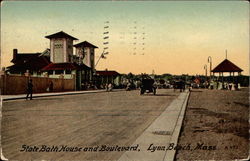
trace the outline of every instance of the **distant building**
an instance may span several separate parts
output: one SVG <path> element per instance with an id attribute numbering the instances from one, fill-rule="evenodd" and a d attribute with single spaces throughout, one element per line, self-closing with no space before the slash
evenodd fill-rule
<path id="1" fill-rule="evenodd" d="M 223 77 L 223 73 L 227 72 L 230 73 L 231 76 L 231 72 L 234 76 L 234 73 L 238 73 L 239 76 L 243 70 L 239 67 L 227 59 L 226 59 L 224 60 L 214 68 L 211 72 L 216 73 L 218 73 L 222 75 Z"/>
<path id="2" fill-rule="evenodd" d="M 75 74 L 77 73 L 73 71 L 76 69 L 74 62 L 73 64 L 73 41 L 78 39 L 62 31 L 51 35 L 45 36 L 46 39 L 47 37 L 50 41 L 50 59 L 51 63 L 44 67 L 42 70 L 43 71 L 48 73 L 49 77 L 55 77 L 53 78 L 64 77 L 70 77 L 74 76 L 71 74 Z"/>
<path id="3" fill-rule="evenodd" d="M 43 68 L 49 64 L 51 63 L 50 60 L 49 54 L 47 53 L 51 52 L 47 48 L 44 52 L 40 53 L 18 53 L 18 51 L 17 49 L 13 49 L 13 57 L 11 61 L 14 65 L 7 67 L 7 73 L 12 74 L 16 74 L 23 75 L 27 72 L 34 76 L 41 76 L 42 72 L 42 68 Z"/>
<path id="4" fill-rule="evenodd" d="M 76 76 L 76 79 L 80 81 L 78 83 L 79 85 L 81 81 L 88 82 L 90 81 L 90 74 L 91 68 L 90 68 L 84 64 L 80 64 L 67 62 L 65 63 L 51 63 L 43 68 L 42 71 L 47 71 L 49 76 L 49 77 L 58 78 L 62 77 L 65 78 L 71 78 L 74 76 Z M 82 74 L 83 73 L 85 74 Z"/>
<path id="5" fill-rule="evenodd" d="M 84 42 L 79 43 L 73 46 L 76 48 L 76 55 L 78 60 L 75 61 L 78 61 L 81 65 L 82 63 L 86 65 L 94 70 L 95 70 L 95 53 L 94 49 L 98 47 L 86 41 L 82 41 Z"/>
<path id="6" fill-rule="evenodd" d="M 62 31 L 57 33 L 50 35 L 44 37 L 50 39 L 50 58 L 51 62 L 56 63 L 62 63 L 69 62 L 73 62 L 73 41 L 78 39 L 74 37 L 69 35 L 66 33 Z"/>
<path id="7" fill-rule="evenodd" d="M 94 49 L 98 47 L 86 41 L 73 45 L 73 41 L 78 39 L 62 31 L 51 35 L 45 36 L 46 38 L 50 39 L 50 46 L 51 50 L 50 55 L 51 64 L 48 65 L 41 70 L 46 71 L 47 71 L 49 77 L 56 77 L 54 78 L 61 77 L 68 78 L 73 76 L 75 74 L 76 78 L 77 89 L 81 89 L 83 83 L 84 84 L 89 83 L 93 81 L 93 76 L 95 64 L 94 56 L 95 58 L 95 53 Z M 73 52 L 73 47 L 76 47 L 76 52 L 74 55 Z"/>
<path id="8" fill-rule="evenodd" d="M 98 86 L 107 84 L 111 83 L 116 86 L 122 85 L 121 84 L 121 74 L 115 71 L 103 70 L 105 71 L 96 71 L 96 79 L 98 83 Z"/>
<path id="9" fill-rule="evenodd" d="M 213 76 L 215 73 L 219 73 L 218 81 L 221 81 L 222 83 L 222 88 L 224 88 L 224 82 L 228 82 L 227 81 L 232 83 L 237 84 L 240 82 L 240 77 L 241 73 L 243 70 L 239 67 L 226 58 L 225 60 L 224 60 L 214 68 L 211 72 L 213 72 Z M 223 75 L 225 73 L 229 73 L 230 77 L 229 75 L 229 80 L 226 80 Z M 235 73 L 238 73 L 238 76 L 236 77 L 235 78 Z"/>
<path id="10" fill-rule="evenodd" d="M 76 62 L 81 65 L 83 64 L 90 68 L 91 70 L 86 73 L 88 71 L 84 71 L 78 74 L 82 75 L 81 77 L 80 75 L 81 82 L 87 82 L 83 79 L 85 74 L 89 75 L 89 80 L 93 81 L 93 76 L 95 69 L 95 48 L 99 48 L 98 47 L 86 41 L 82 41 L 84 42 L 79 43 L 73 46 L 76 48 L 76 53 L 75 57 L 74 62 Z"/>
<path id="11" fill-rule="evenodd" d="M 28 72 L 33 76 L 46 76 L 54 78 L 71 78 L 75 77 L 76 81 L 77 89 L 81 89 L 81 84 L 86 83 L 90 83 L 93 79 L 93 74 L 95 70 L 95 51 L 94 49 L 98 47 L 86 41 L 73 45 L 74 40 L 78 40 L 78 39 L 62 31 L 56 33 L 44 37 L 50 39 L 50 49 L 46 49 L 44 52 L 38 53 L 18 53 L 18 50 L 16 49 L 13 50 L 13 58 L 11 61 L 14 65 L 7 67 L 7 72 L 11 74 L 18 74 L 22 75 Z M 73 46 L 76 48 L 76 53 L 74 54 Z"/>

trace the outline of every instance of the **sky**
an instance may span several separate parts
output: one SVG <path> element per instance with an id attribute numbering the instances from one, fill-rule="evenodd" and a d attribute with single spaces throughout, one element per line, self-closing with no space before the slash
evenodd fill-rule
<path id="1" fill-rule="evenodd" d="M 131 1 L 43 1 L 6 1 L 1 4 L 1 66 L 4 67 L 11 65 L 13 49 L 17 48 L 20 53 L 42 52 L 49 47 L 49 40 L 44 36 L 63 31 L 79 39 L 75 44 L 85 40 L 99 47 L 95 52 L 95 57 L 97 61 L 104 47 L 108 47 L 108 54 L 106 59 L 101 59 L 96 66 L 97 70 L 115 70 L 120 73 L 127 73 L 131 72 L 136 74 L 145 73 L 149 73 L 161 74 L 165 73 L 176 74 L 205 74 L 204 65 L 209 67 L 208 60 L 208 56 L 212 57 L 213 68 L 226 58 L 225 50 L 227 50 L 227 58 L 245 71 L 241 74 L 249 75 L 249 3 L 242 1 Z M 109 38 L 104 40 L 105 35 L 103 33 L 108 31 Z M 108 25 L 110 28 L 103 28 Z M 107 45 L 102 44 L 108 41 Z"/>

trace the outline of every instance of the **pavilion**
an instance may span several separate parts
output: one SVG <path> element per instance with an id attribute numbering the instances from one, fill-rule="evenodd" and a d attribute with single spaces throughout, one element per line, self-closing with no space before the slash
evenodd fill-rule
<path id="1" fill-rule="evenodd" d="M 243 71 L 243 70 L 233 63 L 227 59 L 226 59 L 223 61 L 212 70 L 211 73 L 212 71 L 214 76 L 215 73 L 219 73 L 219 78 L 223 79 L 222 80 L 223 85 L 224 84 L 223 73 L 229 73 L 230 77 L 233 76 L 232 84 L 233 83 L 237 83 L 239 82 L 235 82 L 235 77 L 234 79 L 235 75 L 233 74 L 238 73 L 238 76 L 240 76 L 242 71 Z"/>

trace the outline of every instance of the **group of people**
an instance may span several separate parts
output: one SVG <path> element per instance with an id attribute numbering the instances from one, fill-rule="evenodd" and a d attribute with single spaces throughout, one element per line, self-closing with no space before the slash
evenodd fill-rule
<path id="1" fill-rule="evenodd" d="M 239 88 L 239 87 L 238 83 L 232 84 L 234 83 L 226 83 L 228 82 L 222 84 L 222 89 L 229 90 L 238 90 Z"/>
<path id="2" fill-rule="evenodd" d="M 105 86 L 106 91 L 112 91 L 113 90 L 113 86 L 112 83 L 107 84 L 109 83 L 107 83 Z"/>
<path id="3" fill-rule="evenodd" d="M 90 83 L 86 82 L 84 83 L 83 81 L 81 84 L 81 90 L 95 89 L 97 89 L 97 88 L 91 81 Z"/>

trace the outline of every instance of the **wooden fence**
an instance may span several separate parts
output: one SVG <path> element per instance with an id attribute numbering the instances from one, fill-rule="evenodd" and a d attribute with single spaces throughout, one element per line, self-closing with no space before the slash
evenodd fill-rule
<path id="1" fill-rule="evenodd" d="M 73 91 L 75 90 L 75 78 L 70 79 L 58 78 L 38 77 L 31 77 L 15 75 L 9 75 L 5 74 L 0 76 L 0 82 L 1 94 L 6 95 L 22 94 L 26 93 L 27 85 L 29 79 L 32 79 L 33 87 L 33 93 L 41 93 L 48 92 L 47 90 L 49 86 L 50 83 L 53 82 L 53 92 Z"/>

